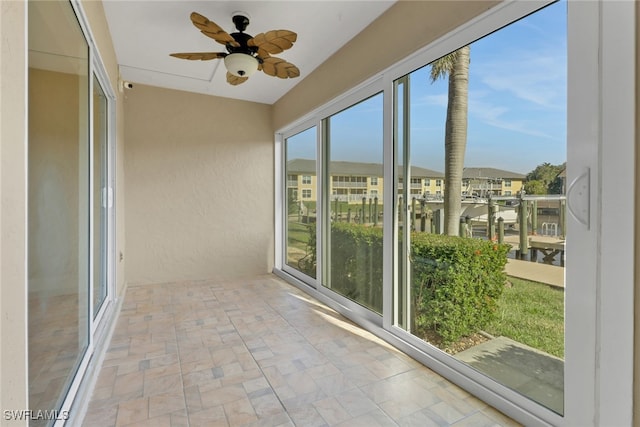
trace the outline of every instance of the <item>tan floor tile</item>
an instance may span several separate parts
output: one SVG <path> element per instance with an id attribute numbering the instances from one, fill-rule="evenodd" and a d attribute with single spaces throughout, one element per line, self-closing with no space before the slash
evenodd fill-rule
<path id="1" fill-rule="evenodd" d="M 147 396 L 163 393 L 181 393 L 183 389 L 181 374 L 177 373 L 171 373 L 173 374 L 149 378 L 145 377 L 144 382 L 144 395 Z"/>
<path id="2" fill-rule="evenodd" d="M 180 364 L 176 362 L 176 363 L 166 365 L 162 365 L 155 367 L 151 367 L 144 370 L 144 378 L 146 382 L 146 380 L 173 374 L 177 375 L 181 373 L 181 369 Z"/>
<path id="3" fill-rule="evenodd" d="M 371 412 L 366 413 L 343 422 L 336 424 L 336 427 L 397 427 L 398 424 L 390 418 L 380 409 L 377 409 Z M 422 424 L 417 427 L 429 427 L 426 424 Z"/>
<path id="4" fill-rule="evenodd" d="M 342 406 L 338 400 L 334 397 L 330 397 L 316 402 L 313 405 L 321 416 L 329 425 L 334 425 L 349 420 L 353 418 Z"/>
<path id="5" fill-rule="evenodd" d="M 117 426 L 124 426 L 143 421 L 148 418 L 148 414 L 149 402 L 148 398 L 142 398 L 138 399 L 125 401 L 118 405 Z"/>
<path id="6" fill-rule="evenodd" d="M 295 288 L 269 275 L 246 280 L 214 281 L 191 281 L 129 287 L 84 424 L 92 426 L 170 426 L 174 427 L 219 426 L 275 427 L 280 426 L 315 426 L 368 427 L 399 425 L 450 425 L 509 426 L 517 424 L 469 394 Z M 66 355 L 51 354 L 51 364 L 64 364 Z M 53 379 L 42 378 L 42 398 Z"/>
<path id="7" fill-rule="evenodd" d="M 256 421 L 258 417 L 249 399 L 245 397 L 231 402 L 225 403 L 223 406 L 228 421 L 231 426 L 239 426 Z"/>
<path id="8" fill-rule="evenodd" d="M 222 387 L 217 387 L 211 390 L 207 390 L 201 387 L 200 392 L 201 400 L 203 408 L 208 408 L 216 406 L 246 397 L 246 392 L 241 384 Z"/>
<path id="9" fill-rule="evenodd" d="M 192 386 L 184 389 L 184 393 L 186 408 L 189 414 L 192 413 L 203 410 L 204 409 L 201 400 L 199 388 L 196 386 Z"/>
<path id="10" fill-rule="evenodd" d="M 116 377 L 118 373 L 118 366 L 108 366 L 110 367 L 105 367 L 101 370 L 97 381 L 95 385 L 96 388 L 109 387 L 113 387 Z"/>
<path id="11" fill-rule="evenodd" d="M 497 427 L 506 426 L 510 424 L 500 424 L 495 421 L 484 414 L 478 412 L 455 423 L 451 426 L 460 427 Z"/>
<path id="12" fill-rule="evenodd" d="M 84 419 L 83 425 L 99 427 L 113 427 L 116 425 L 116 421 L 118 410 L 118 405 L 109 405 L 111 406 L 98 407 L 94 405 L 90 405 Z"/>
<path id="13" fill-rule="evenodd" d="M 189 421 L 191 426 L 225 426 L 229 425 L 222 405 L 216 405 L 203 410 L 194 412 L 190 411 L 189 414 Z"/>
<path id="14" fill-rule="evenodd" d="M 142 393 L 144 382 L 143 372 L 133 372 L 122 375 L 117 376 L 114 384 L 113 391 L 113 396 L 119 396 L 133 394 L 138 393 Z"/>
<path id="15" fill-rule="evenodd" d="M 177 411 L 182 411 L 186 409 L 185 398 L 184 393 L 164 394 L 151 395 L 149 398 L 149 417 L 153 418 L 157 416 L 173 413 Z"/>

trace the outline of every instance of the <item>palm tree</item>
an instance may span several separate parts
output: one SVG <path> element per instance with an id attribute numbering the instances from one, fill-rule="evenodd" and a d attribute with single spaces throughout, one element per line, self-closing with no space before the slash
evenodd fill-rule
<path id="1" fill-rule="evenodd" d="M 467 138 L 468 89 L 470 54 L 470 46 L 465 46 L 435 61 L 431 65 L 430 79 L 432 83 L 444 76 L 448 76 L 448 101 L 445 132 L 445 184 L 444 201 L 445 223 L 445 234 L 452 235 L 458 235 L 459 231 L 461 203 L 462 179 Z"/>

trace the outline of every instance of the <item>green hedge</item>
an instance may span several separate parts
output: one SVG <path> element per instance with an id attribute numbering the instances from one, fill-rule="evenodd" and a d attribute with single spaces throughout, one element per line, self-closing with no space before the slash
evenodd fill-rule
<path id="1" fill-rule="evenodd" d="M 349 223 L 332 223 L 331 236 L 331 288 L 336 291 L 360 303 L 377 312 L 382 314 L 382 265 L 383 255 L 382 228 Z"/>
<path id="2" fill-rule="evenodd" d="M 508 245 L 477 239 L 419 233 L 413 233 L 412 238 L 411 253 L 413 302 L 414 304 L 416 328 L 432 329 L 440 335 L 444 342 L 451 342 L 482 329 L 494 318 L 498 300 L 502 294 L 506 280 L 504 269 L 507 261 Z"/>
<path id="3" fill-rule="evenodd" d="M 412 233 L 411 255 L 412 303 L 414 324 L 411 328 L 416 332 L 427 329 L 435 331 L 446 343 L 454 341 L 461 337 L 477 332 L 486 326 L 494 317 L 497 305 L 506 281 L 505 268 L 509 246 L 484 240 L 422 233 Z M 332 223 L 330 256 L 331 260 L 331 289 L 381 313 L 382 309 L 382 257 L 383 245 L 381 228 L 349 223 Z M 307 269 L 315 271 L 315 249 L 310 247 L 307 252 L 312 252 L 305 265 Z M 315 245 L 315 227 L 309 227 L 311 236 L 309 243 Z"/>

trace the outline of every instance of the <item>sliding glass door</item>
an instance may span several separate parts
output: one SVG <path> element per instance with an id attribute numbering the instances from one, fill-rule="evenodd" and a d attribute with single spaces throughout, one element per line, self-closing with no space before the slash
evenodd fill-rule
<path id="1" fill-rule="evenodd" d="M 44 425 L 56 421 L 63 422 L 69 415 L 68 411 L 93 351 L 93 333 L 111 298 L 113 231 L 113 211 L 112 154 L 111 108 L 114 97 L 107 89 L 105 75 L 85 35 L 79 10 L 70 3 L 61 1 L 29 1 L 28 6 L 29 49 L 28 104 L 28 189 L 29 215 L 28 219 L 29 359 L 29 402 L 31 411 L 43 411 L 47 416 L 31 420 L 31 425 Z"/>
<path id="2" fill-rule="evenodd" d="M 397 214 L 395 224 L 398 251 L 394 291 L 394 325 L 507 387 L 562 415 L 564 411 L 564 307 L 566 242 L 569 238 L 566 227 L 566 113 L 567 69 L 566 36 L 567 4 L 558 2 L 466 46 L 461 47 L 395 81 L 395 121 Z"/>
<path id="3" fill-rule="evenodd" d="M 90 215 L 89 112 L 90 69 L 89 48 L 70 4 L 62 2 L 29 2 L 29 246 L 29 401 L 33 409 L 59 410 L 89 346 L 90 316 L 89 298 L 90 246 L 89 233 Z"/>
<path id="4" fill-rule="evenodd" d="M 624 2 L 505 2 L 402 61 L 306 117 L 317 140 L 315 167 L 322 175 L 314 181 L 320 206 L 315 217 L 318 238 L 314 240 L 318 296 L 331 298 L 334 308 L 374 331 L 429 367 L 527 425 L 555 425 L 628 424 L 630 418 L 633 359 L 633 249 L 633 203 L 634 97 L 623 82 L 634 82 L 633 56 L 627 57 L 634 42 L 632 7 Z M 299 185 L 291 170 L 286 181 Z"/>
<path id="5" fill-rule="evenodd" d="M 383 94 L 379 93 L 329 117 L 324 120 L 326 175 L 324 183 L 325 208 L 324 212 L 326 244 L 324 286 L 358 304 L 378 313 L 382 314 L 382 263 L 383 241 L 382 219 L 383 213 L 382 199 L 383 173 Z"/>

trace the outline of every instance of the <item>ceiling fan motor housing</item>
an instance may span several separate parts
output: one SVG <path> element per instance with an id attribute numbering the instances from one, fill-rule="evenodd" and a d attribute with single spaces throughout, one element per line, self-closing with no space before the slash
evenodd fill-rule
<path id="1" fill-rule="evenodd" d="M 232 18 L 232 22 L 233 21 L 236 28 L 239 32 L 241 32 L 245 31 L 250 22 L 249 17 L 245 14 L 241 12 L 236 12 Z"/>
<path id="2" fill-rule="evenodd" d="M 244 32 L 249 24 L 250 20 L 245 14 L 240 14 L 237 12 L 232 19 L 238 32 L 230 34 L 240 46 L 234 46 L 229 43 L 226 46 L 229 53 L 224 60 L 227 70 L 232 74 L 239 77 L 248 77 L 256 72 L 260 62 L 260 58 L 257 58 L 257 47 L 248 45 L 248 41 L 254 37 Z"/>

